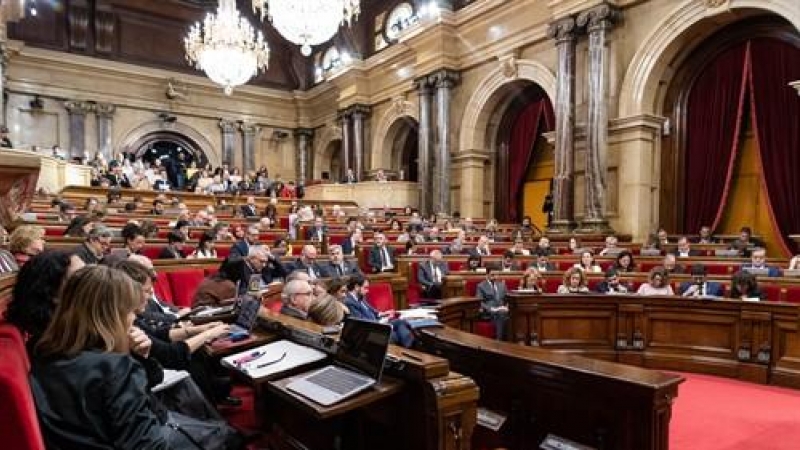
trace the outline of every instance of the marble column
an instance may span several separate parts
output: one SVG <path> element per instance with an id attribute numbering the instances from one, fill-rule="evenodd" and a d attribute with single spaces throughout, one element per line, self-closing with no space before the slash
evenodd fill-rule
<path id="1" fill-rule="evenodd" d="M 228 164 L 230 168 L 234 165 L 233 155 L 234 157 L 235 135 L 237 124 L 235 121 L 222 119 L 219 122 L 219 126 L 221 130 L 222 134 L 221 164 Z"/>
<path id="2" fill-rule="evenodd" d="M 242 136 L 242 173 L 246 174 L 250 172 L 255 172 L 256 168 L 255 156 L 256 150 L 256 138 L 260 128 L 258 125 L 245 123 L 241 123 L 239 126 Z"/>
<path id="3" fill-rule="evenodd" d="M 575 64 L 576 42 L 576 26 L 574 18 L 566 17 L 550 24 L 547 35 L 556 40 L 557 54 L 557 63 L 556 98 L 554 103 L 556 128 L 555 133 L 555 151 L 554 160 L 555 170 L 553 186 L 554 216 L 550 226 L 547 232 L 560 233 L 570 232 L 575 226 L 574 215 L 574 133 L 575 107 Z"/>
<path id="4" fill-rule="evenodd" d="M 108 161 L 112 160 L 113 146 L 112 140 L 113 132 L 112 128 L 113 124 L 113 118 L 116 108 L 116 106 L 112 104 L 96 104 L 95 111 L 97 119 L 97 134 L 98 150 L 105 156 Z"/>
<path id="5" fill-rule="evenodd" d="M 607 166 L 606 162 L 608 127 L 607 99 L 608 91 L 608 60 L 607 35 L 618 16 L 618 10 L 607 4 L 602 4 L 578 14 L 577 25 L 586 28 L 589 39 L 587 73 L 588 95 L 587 105 L 588 113 L 586 128 L 585 183 L 585 199 L 584 216 L 578 232 L 608 234 L 612 232 L 605 217 L 607 184 L 606 179 Z"/>
<path id="6" fill-rule="evenodd" d="M 352 118 L 351 111 L 347 110 L 348 111 L 341 111 L 339 114 L 340 125 L 342 130 L 342 144 L 340 152 L 340 174 L 339 179 L 342 183 L 346 178 L 347 170 L 352 168 L 350 155 L 352 154 L 352 127 L 351 129 Z M 361 181 L 356 173 L 356 181 Z"/>
<path id="7" fill-rule="evenodd" d="M 431 193 L 433 190 L 433 185 L 431 182 L 431 166 L 433 159 L 433 114 L 432 110 L 433 100 L 433 88 L 428 77 L 423 77 L 416 80 L 414 83 L 419 94 L 419 116 L 417 168 L 417 176 L 419 187 L 419 208 L 420 214 L 424 217 L 429 215 L 433 212 L 431 198 Z"/>
<path id="8" fill-rule="evenodd" d="M 296 183 L 303 183 L 313 178 L 313 160 L 311 152 L 314 133 L 314 129 L 304 128 L 297 128 L 294 133 L 296 138 Z"/>
<path id="9" fill-rule="evenodd" d="M 354 105 L 350 109 L 352 120 L 353 134 L 352 132 L 353 141 L 352 150 L 353 168 L 358 180 L 364 180 L 364 162 L 367 151 L 365 148 L 366 136 L 364 123 L 371 109 L 366 105 Z"/>
<path id="10" fill-rule="evenodd" d="M 433 211 L 448 214 L 452 213 L 451 206 L 450 180 L 451 152 L 450 125 L 450 113 L 452 89 L 460 79 L 458 72 L 443 70 L 431 75 L 431 80 L 436 89 L 436 138 L 434 156 L 435 161 L 433 175 Z"/>
<path id="11" fill-rule="evenodd" d="M 67 110 L 69 118 L 69 146 L 67 160 L 71 161 L 74 158 L 90 158 L 90 155 L 86 155 L 86 142 L 85 123 L 86 113 L 92 110 L 92 104 L 82 101 L 71 101 L 64 102 L 64 105 Z"/>

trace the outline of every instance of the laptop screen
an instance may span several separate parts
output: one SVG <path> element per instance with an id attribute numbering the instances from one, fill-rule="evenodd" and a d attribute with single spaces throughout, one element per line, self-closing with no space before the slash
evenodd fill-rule
<path id="1" fill-rule="evenodd" d="M 239 326 L 249 331 L 253 328 L 257 320 L 260 304 L 259 300 L 252 296 L 244 295 L 241 299 L 240 310 L 235 323 Z"/>
<path id="2" fill-rule="evenodd" d="M 745 267 L 744 270 L 754 275 L 759 276 L 768 276 L 769 274 L 769 269 L 767 268 L 763 268 Z"/>
<path id="3" fill-rule="evenodd" d="M 336 361 L 345 366 L 376 380 L 380 379 L 391 334 L 391 326 L 384 324 L 354 319 L 347 319 L 344 323 L 336 355 Z"/>

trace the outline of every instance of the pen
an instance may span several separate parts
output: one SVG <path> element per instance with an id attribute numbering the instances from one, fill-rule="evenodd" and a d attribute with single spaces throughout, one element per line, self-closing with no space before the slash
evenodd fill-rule
<path id="1" fill-rule="evenodd" d="M 234 363 L 236 364 L 234 365 L 240 366 L 243 364 L 247 363 L 259 358 L 265 354 L 265 352 L 259 351 L 253 351 L 253 352 L 249 354 L 237 359 Z"/>
<path id="2" fill-rule="evenodd" d="M 401 352 L 401 355 L 408 358 L 422 363 L 423 359 L 415 355 L 405 352 Z"/>

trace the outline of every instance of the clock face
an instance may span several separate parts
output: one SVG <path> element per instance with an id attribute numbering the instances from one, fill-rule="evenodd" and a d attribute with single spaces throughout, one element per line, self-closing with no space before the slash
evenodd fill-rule
<path id="1" fill-rule="evenodd" d="M 385 35 L 389 41 L 396 41 L 405 29 L 419 21 L 411 4 L 409 3 L 400 3 L 389 15 L 385 24 Z"/>
<path id="2" fill-rule="evenodd" d="M 334 68 L 339 65 L 340 61 L 340 54 L 337 48 L 334 46 L 327 50 L 324 54 L 322 61 L 322 67 L 323 71 L 328 71 Z"/>

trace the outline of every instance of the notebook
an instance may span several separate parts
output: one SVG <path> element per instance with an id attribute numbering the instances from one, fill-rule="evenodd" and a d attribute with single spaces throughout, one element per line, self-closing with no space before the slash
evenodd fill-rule
<path id="1" fill-rule="evenodd" d="M 230 329 L 230 334 L 246 334 L 248 335 L 255 325 L 257 321 L 259 309 L 261 305 L 259 300 L 252 296 L 246 295 L 240 298 L 240 304 L 239 313 L 234 323 Z"/>
<path id="2" fill-rule="evenodd" d="M 378 383 L 382 374 L 392 328 L 385 324 L 354 319 L 346 319 L 334 358 L 333 364 L 301 376 L 287 385 L 287 389 L 322 405 L 327 406 L 346 399 Z"/>

